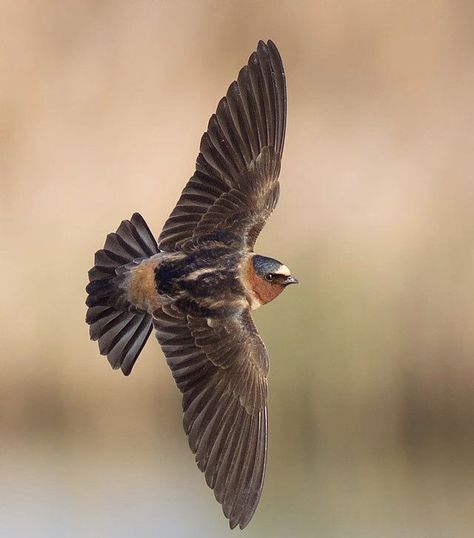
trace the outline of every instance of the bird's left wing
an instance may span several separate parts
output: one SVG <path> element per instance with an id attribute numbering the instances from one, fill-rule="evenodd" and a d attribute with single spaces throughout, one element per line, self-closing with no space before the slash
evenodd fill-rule
<path id="1" fill-rule="evenodd" d="M 207 131 L 202 137 L 194 175 L 187 183 L 175 208 L 166 222 L 158 241 L 160 250 L 170 251 L 182 248 L 185 243 L 216 240 L 240 249 L 252 249 L 258 235 L 277 202 L 279 194 L 278 179 L 285 135 L 287 102 L 285 76 L 280 55 L 273 42 L 264 43 L 260 41 L 256 51 L 250 56 L 248 64 L 242 68 L 236 81 L 231 84 L 225 97 L 219 102 L 216 112 L 210 118 Z"/>
<path id="2" fill-rule="evenodd" d="M 172 305 L 160 309 L 154 313 L 156 333 L 175 380 L 183 395 L 183 422 L 190 446 L 200 470 L 205 473 L 206 483 L 213 489 L 217 501 L 222 504 L 225 516 L 229 519 L 231 528 L 237 525 L 243 528 L 247 525 L 254 513 L 262 492 L 267 452 L 267 389 L 268 355 L 247 310 L 238 317 L 217 320 L 193 317 L 181 313 Z"/>

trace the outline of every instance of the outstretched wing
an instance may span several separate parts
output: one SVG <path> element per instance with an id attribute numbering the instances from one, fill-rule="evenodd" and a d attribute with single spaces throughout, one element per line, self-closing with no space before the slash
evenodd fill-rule
<path id="1" fill-rule="evenodd" d="M 175 380 L 183 395 L 183 422 L 190 446 L 200 470 L 205 473 L 206 482 L 214 491 L 217 501 L 222 504 L 224 514 L 230 521 L 231 529 L 238 525 L 243 529 L 253 516 L 262 492 L 266 461 L 267 443 L 267 389 L 268 355 L 248 312 L 240 316 L 223 320 L 210 320 L 183 315 L 172 305 L 154 312 L 156 333 Z"/>
<path id="2" fill-rule="evenodd" d="M 275 206 L 279 195 L 278 177 L 285 136 L 287 98 L 284 70 L 279 52 L 271 40 L 266 44 L 260 40 L 256 51 L 252 53 L 246 66 L 241 69 L 237 80 L 231 84 L 225 97 L 219 102 L 216 113 L 211 116 L 207 131 L 202 137 L 194 175 L 187 184 L 175 208 L 166 222 L 158 241 L 160 249 L 168 251 L 179 249 L 187 241 L 198 242 L 208 238 L 220 241 L 238 248 L 252 249 L 258 235 Z"/>

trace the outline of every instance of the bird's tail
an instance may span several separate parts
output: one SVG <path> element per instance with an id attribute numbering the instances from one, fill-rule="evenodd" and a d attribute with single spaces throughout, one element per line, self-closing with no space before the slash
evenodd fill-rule
<path id="1" fill-rule="evenodd" d="M 88 296 L 86 302 L 88 309 L 85 321 L 90 325 L 90 338 L 98 341 L 100 353 L 106 355 L 113 369 L 121 368 L 125 375 L 129 375 L 152 330 L 152 320 L 150 315 L 135 308 L 127 301 L 127 292 L 124 285 L 128 272 L 127 266 L 133 262 L 139 261 L 157 254 L 159 250 L 155 239 L 141 215 L 134 213 L 130 220 L 124 220 L 115 233 L 111 233 L 107 236 L 104 248 L 96 252 L 94 266 L 89 272 L 89 283 L 86 289 Z"/>

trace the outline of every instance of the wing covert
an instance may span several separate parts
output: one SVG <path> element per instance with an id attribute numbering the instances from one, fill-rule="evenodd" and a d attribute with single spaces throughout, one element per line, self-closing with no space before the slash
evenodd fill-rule
<path id="1" fill-rule="evenodd" d="M 268 355 L 248 312 L 244 312 L 240 317 L 223 320 L 210 320 L 184 315 L 172 306 L 167 306 L 154 313 L 156 334 L 176 382 L 183 395 L 183 425 L 199 469 L 204 472 L 208 486 L 213 489 L 217 501 L 222 504 L 225 516 L 229 519 L 231 528 L 239 525 L 243 529 L 253 516 L 261 495 L 266 464 L 267 442 L 267 387 Z"/>
<path id="2" fill-rule="evenodd" d="M 260 40 L 257 48 L 219 103 L 215 114 L 211 116 L 206 133 L 202 137 L 195 173 L 187 183 L 175 208 L 166 222 L 159 239 L 159 248 L 168 251 L 176 250 L 189 241 L 198 242 L 209 237 L 237 247 L 252 249 L 258 234 L 277 203 L 279 191 L 278 178 L 284 142 L 286 122 L 286 86 L 283 66 L 278 50 L 271 40 L 266 44 Z"/>

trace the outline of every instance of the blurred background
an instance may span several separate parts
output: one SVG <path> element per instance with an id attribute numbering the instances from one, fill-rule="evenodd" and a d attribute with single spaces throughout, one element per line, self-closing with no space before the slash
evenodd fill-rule
<path id="1" fill-rule="evenodd" d="M 245 534 L 249 537 L 358 537 L 459 538 L 472 536 L 474 521 L 474 240 L 474 4 L 470 1 L 244 1 L 112 2 L 0 0 L 0 237 L 2 297 L 0 343 L 1 360 L 0 423 L 0 534 L 18 537 L 220 537 L 232 535 L 220 509 L 196 467 L 181 428 L 181 400 L 157 343 L 151 338 L 129 379 L 112 370 L 88 336 L 84 290 L 95 251 L 123 219 L 140 210 L 157 236 L 193 169 L 201 134 L 220 99 L 260 39 L 273 39 L 280 49 L 288 76 L 289 113 L 279 206 L 259 239 L 258 252 L 282 259 L 302 282 L 254 316 L 270 354 L 270 447 L 266 483 L 261 503 Z"/>

